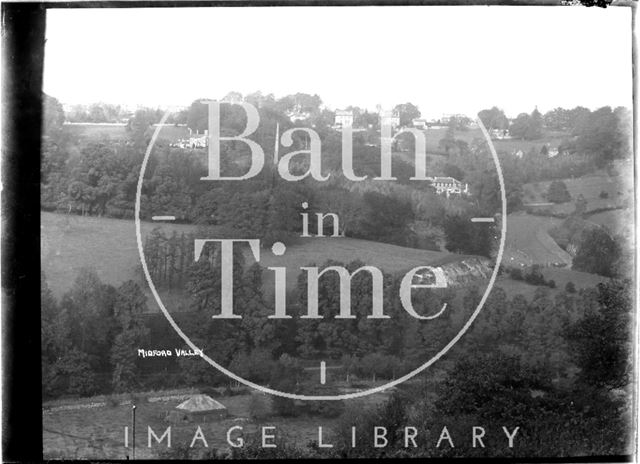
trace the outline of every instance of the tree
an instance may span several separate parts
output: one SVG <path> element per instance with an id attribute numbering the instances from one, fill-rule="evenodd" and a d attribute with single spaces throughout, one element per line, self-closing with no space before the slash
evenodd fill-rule
<path id="1" fill-rule="evenodd" d="M 46 94 L 44 94 L 44 104 L 43 131 L 47 134 L 59 133 L 65 120 L 65 114 L 62 106 L 57 99 Z"/>
<path id="2" fill-rule="evenodd" d="M 629 113 L 625 108 L 618 108 L 614 111 L 609 107 L 602 107 L 591 113 L 585 113 L 575 131 L 577 136 L 576 146 L 579 151 L 594 157 L 597 167 L 603 167 L 614 159 L 626 158 L 630 156 L 631 127 Z"/>
<path id="3" fill-rule="evenodd" d="M 609 234 L 607 230 L 601 227 L 593 227 L 583 231 L 576 255 L 573 260 L 573 268 L 581 271 L 598 274 L 608 277 L 614 277 L 617 273 L 616 265 L 622 254 L 622 249 L 619 243 Z"/>
<path id="4" fill-rule="evenodd" d="M 126 390 L 135 384 L 138 372 L 136 347 L 141 347 L 149 334 L 149 330 L 144 326 L 143 313 L 147 311 L 146 298 L 137 284 L 129 279 L 119 287 L 114 307 L 114 311 L 119 332 L 115 337 L 111 351 L 111 360 L 113 367 L 113 384 L 116 391 Z"/>
<path id="5" fill-rule="evenodd" d="M 536 107 L 531 114 L 528 123 L 524 136 L 525 140 L 536 140 L 541 138 L 543 134 L 542 135 L 543 122 L 541 114 Z"/>
<path id="6" fill-rule="evenodd" d="M 505 130 L 509 127 L 509 123 L 504 111 L 494 106 L 490 109 L 481 110 L 478 115 L 486 129 L 489 130 L 495 129 L 498 130 Z"/>
<path id="7" fill-rule="evenodd" d="M 632 286 L 629 280 L 622 281 L 612 281 L 598 285 L 597 303 L 599 307 L 597 311 L 588 313 L 581 319 L 571 325 L 566 329 L 565 336 L 569 343 L 570 350 L 576 364 L 581 370 L 579 374 L 580 379 L 589 384 L 599 388 L 622 388 L 628 384 L 632 371 L 632 349 L 631 328 L 633 320 Z"/>
<path id="8" fill-rule="evenodd" d="M 95 270 L 88 268 L 82 268 L 79 273 L 70 290 L 63 295 L 61 303 L 62 310 L 68 314 L 69 324 L 69 338 L 73 346 L 80 352 L 88 355 L 94 369 L 103 369 L 108 366 L 109 350 L 113 339 L 114 329 L 114 307 L 116 292 L 114 287 L 102 283 Z"/>
<path id="9" fill-rule="evenodd" d="M 493 228 L 490 224 L 482 223 L 472 223 L 468 214 L 459 214 L 457 215 L 449 215 L 445 217 L 444 226 L 444 230 L 446 238 L 446 249 L 455 253 L 472 254 L 490 257 L 493 245 Z"/>
<path id="10" fill-rule="evenodd" d="M 364 218 L 361 222 L 356 232 L 355 229 L 353 236 L 370 240 L 401 245 L 407 245 L 410 241 L 410 231 L 408 227 L 409 223 L 414 219 L 412 207 L 409 201 L 392 196 L 382 194 L 377 192 L 370 191 L 363 194 L 364 208 Z"/>
<path id="11" fill-rule="evenodd" d="M 523 139 L 525 138 L 530 121 L 530 116 L 526 113 L 520 113 L 512 123 L 509 129 L 509 134 L 515 138 Z"/>
<path id="12" fill-rule="evenodd" d="M 570 201 L 571 197 L 567 188 L 566 184 L 562 181 L 554 180 L 549 186 L 547 194 L 547 200 L 554 203 L 564 203 Z"/>
<path id="13" fill-rule="evenodd" d="M 549 130 L 558 131 L 568 131 L 572 128 L 572 124 L 571 111 L 563 108 L 558 107 L 545 113 L 543 119 L 544 127 Z"/>
<path id="14" fill-rule="evenodd" d="M 448 163 L 444 165 L 443 171 L 445 176 L 453 177 L 454 178 L 460 181 L 462 181 L 463 180 L 465 176 L 465 172 L 456 165 Z"/>
<path id="15" fill-rule="evenodd" d="M 409 102 L 397 105 L 396 105 L 393 112 L 399 114 L 399 122 L 401 127 L 411 126 L 413 119 L 420 118 L 421 114 L 417 106 Z"/>

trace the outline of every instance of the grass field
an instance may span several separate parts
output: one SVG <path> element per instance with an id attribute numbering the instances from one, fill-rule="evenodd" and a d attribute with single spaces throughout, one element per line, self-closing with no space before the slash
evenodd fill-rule
<path id="1" fill-rule="evenodd" d="M 513 153 L 521 149 L 525 154 L 532 148 L 539 151 L 546 143 L 555 149 L 566 136 L 560 133 L 550 133 L 541 139 L 532 141 L 511 139 L 507 140 L 492 140 L 497 152 Z M 444 138 L 447 131 L 447 128 L 432 128 L 424 131 L 426 138 L 426 149 L 428 153 L 440 153 L 441 149 L 439 145 L 440 140 Z M 466 142 L 469 144 L 475 139 L 485 140 L 480 128 L 476 128 L 465 131 L 455 131 L 455 138 Z"/>
<path id="2" fill-rule="evenodd" d="M 135 270 L 140 262 L 136 243 L 134 222 L 130 220 L 74 216 L 45 212 L 41 213 L 41 260 L 48 282 L 54 293 L 58 297 L 69 288 L 82 267 L 93 267 L 104 282 L 116 285 L 127 279 L 137 278 Z M 313 263 L 319 265 L 329 259 L 346 262 L 358 259 L 388 272 L 404 271 L 419 265 L 434 265 L 443 264 L 454 259 L 462 259 L 463 255 L 453 255 L 449 253 L 414 249 L 363 240 L 344 238 L 301 238 L 300 243 L 289 247 L 283 256 L 277 258 L 268 250 L 261 250 L 261 265 L 265 268 L 269 266 L 284 266 L 288 269 L 287 285 L 294 287 L 300 266 Z M 195 230 L 195 226 L 174 224 L 161 224 L 142 222 L 142 235 L 148 234 L 159 224 L 165 231 L 190 232 Z M 254 261 L 247 250 L 248 263 Z M 267 280 L 273 272 L 267 272 Z"/>
<path id="3" fill-rule="evenodd" d="M 603 173 L 572 179 L 563 179 L 572 198 L 570 202 L 554 205 L 549 208 L 554 212 L 569 214 L 575 210 L 575 201 L 581 194 L 587 202 L 587 212 L 602 208 L 619 208 L 633 199 L 633 192 L 632 171 L 619 176 L 609 176 Z M 523 184 L 524 203 L 542 203 L 547 202 L 545 195 L 549 188 L 551 181 Z M 606 192 L 606 198 L 600 198 L 601 192 Z"/>
<path id="4" fill-rule="evenodd" d="M 511 266 L 539 264 L 544 266 L 565 264 L 567 266 L 571 265 L 571 256 L 560 248 L 548 234 L 548 230 L 561 224 L 562 220 L 555 218 L 529 215 L 522 213 L 508 214 L 507 223 L 507 236 L 505 246 L 505 250 L 502 261 L 505 266 Z"/>

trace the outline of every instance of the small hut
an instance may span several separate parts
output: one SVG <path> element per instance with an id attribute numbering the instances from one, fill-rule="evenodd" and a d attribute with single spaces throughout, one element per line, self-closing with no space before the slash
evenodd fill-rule
<path id="1" fill-rule="evenodd" d="M 227 417 L 227 409 L 223 404 L 204 394 L 199 394 L 192 397 L 180 404 L 169 414 L 168 418 L 171 422 L 190 421 L 205 422 L 218 420 Z"/>

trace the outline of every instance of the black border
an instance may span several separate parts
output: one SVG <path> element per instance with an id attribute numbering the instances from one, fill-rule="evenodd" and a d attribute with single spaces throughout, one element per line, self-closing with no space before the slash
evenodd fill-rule
<path id="1" fill-rule="evenodd" d="M 39 288 L 40 284 L 40 162 L 42 111 L 42 85 L 46 14 L 46 9 L 89 8 L 245 7 L 295 6 L 418 6 L 463 5 L 560 6 L 567 3 L 563 0 L 402 0 L 398 2 L 391 0 L 224 0 L 214 1 L 183 0 L 137 1 L 103 1 L 2 3 L 1 13 L 3 36 L 2 136 L 4 142 L 2 148 L 2 255 L 3 395 L 2 434 L 3 462 L 35 462 L 43 460 L 42 421 L 40 324 L 34 323 L 40 312 Z M 551 463 L 634 462 L 633 455 L 552 458 L 456 458 L 456 462 L 512 462 Z M 636 47 L 633 33 L 633 116 L 637 120 L 636 90 Z M 610 6 L 632 7 L 632 28 L 635 23 L 636 1 L 620 0 Z M 611 4 L 611 0 L 578 0 L 585 6 L 605 7 Z M 446 462 L 447 458 L 432 458 L 432 462 Z M 634 125 L 634 143 L 637 136 Z"/>
<path id="2" fill-rule="evenodd" d="M 40 298 L 38 289 L 40 285 L 40 217 L 39 213 L 41 106 L 45 27 L 45 9 L 35 4 L 2 4 L 3 41 L 3 103 L 2 224 L 2 260 L 3 388 L 3 461 L 25 460 L 32 461 L 42 460 L 42 428 L 40 352 Z"/>

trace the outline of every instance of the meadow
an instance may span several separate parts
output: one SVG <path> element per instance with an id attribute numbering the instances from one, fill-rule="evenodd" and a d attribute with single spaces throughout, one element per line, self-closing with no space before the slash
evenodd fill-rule
<path id="1" fill-rule="evenodd" d="M 524 213 L 514 213 L 507 216 L 507 237 L 502 261 L 505 266 L 513 267 L 522 266 L 529 266 L 533 264 L 539 264 L 545 266 L 571 266 L 571 258 L 569 254 L 557 245 L 548 233 L 549 229 L 561 224 L 562 220 L 550 217 L 528 215 Z"/>
<path id="2" fill-rule="evenodd" d="M 136 270 L 140 265 L 134 221 L 100 217 L 87 217 L 41 212 L 41 263 L 52 291 L 58 297 L 69 288 L 82 267 L 93 267 L 103 282 L 115 285 L 129 279 L 139 279 L 141 274 Z M 444 264 L 452 259 L 462 259 L 463 255 L 454 255 L 449 253 L 414 249 L 364 240 L 339 237 L 331 238 L 300 238 L 298 243 L 289 247 L 283 256 L 275 256 L 268 250 L 262 250 L 260 263 L 263 267 L 274 266 L 283 266 L 290 270 L 287 274 L 287 285 L 293 287 L 296 282 L 298 268 L 307 264 L 321 264 L 329 259 L 344 262 L 359 260 L 388 272 L 405 271 L 415 266 Z M 174 231 L 188 233 L 196 231 L 196 226 L 167 223 L 158 223 L 142 222 L 141 229 L 143 237 L 147 235 L 156 227 L 161 227 L 168 235 Z M 248 262 L 254 262 L 250 252 L 246 250 Z"/>
<path id="3" fill-rule="evenodd" d="M 498 153 L 503 153 L 512 154 L 521 149 L 525 154 L 532 149 L 539 151 L 545 145 L 555 148 L 566 138 L 565 134 L 552 132 L 537 140 L 532 140 L 506 139 L 500 140 L 496 139 L 492 140 L 493 145 Z M 426 149 L 428 153 L 436 153 L 440 154 L 442 150 L 439 146 L 440 140 L 444 138 L 448 129 L 446 128 L 431 128 L 424 131 L 426 139 Z M 462 140 L 469 144 L 476 139 L 485 140 L 480 128 L 474 128 L 472 129 L 455 131 L 455 139 Z"/>
<path id="4" fill-rule="evenodd" d="M 581 194 L 587 202 L 587 212 L 605 209 L 621 208 L 628 205 L 633 199 L 633 188 L 632 171 L 627 168 L 623 174 L 611 176 L 604 172 L 599 172 L 592 175 L 576 178 L 562 179 L 571 197 L 571 202 L 553 205 L 548 208 L 554 213 L 571 214 L 575 209 L 575 201 Z M 523 185 L 523 203 L 544 203 L 548 201 L 545 196 L 552 181 L 542 181 Z"/>

